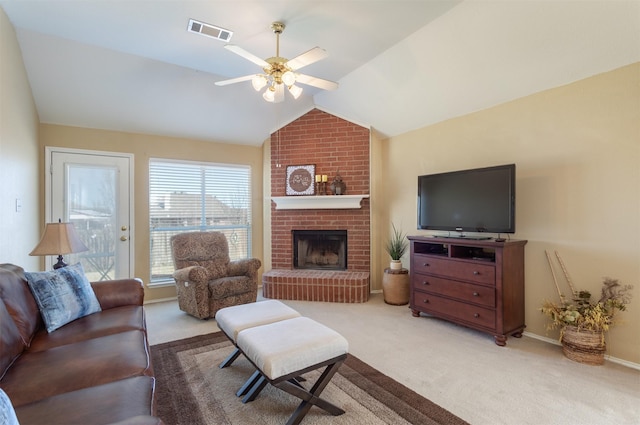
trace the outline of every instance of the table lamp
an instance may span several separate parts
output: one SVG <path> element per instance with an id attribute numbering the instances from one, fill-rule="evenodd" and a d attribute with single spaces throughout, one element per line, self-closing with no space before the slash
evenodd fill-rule
<path id="1" fill-rule="evenodd" d="M 75 253 L 85 251 L 89 249 L 80 239 L 77 234 L 73 223 L 62 223 L 60 219 L 58 223 L 47 223 L 42 237 L 38 245 L 28 254 L 31 256 L 36 256 L 57 255 L 58 262 L 53 267 L 55 270 L 68 265 L 63 260 L 63 254 Z"/>

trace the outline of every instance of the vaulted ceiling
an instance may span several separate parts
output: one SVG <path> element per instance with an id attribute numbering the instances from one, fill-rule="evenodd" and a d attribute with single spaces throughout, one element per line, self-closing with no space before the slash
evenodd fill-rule
<path id="1" fill-rule="evenodd" d="M 373 128 L 384 136 L 392 136 L 640 61 L 640 3 L 636 1 L 587 1 L 379 0 L 375 1 L 235 0 L 192 1 L 188 0 L 134 1 L 98 0 L 69 1 L 0 0 L 0 5 L 15 28 L 41 123 L 48 123 L 260 146 L 273 131 L 315 107 Z M 329 57 L 301 69 L 303 73 L 340 83 L 336 91 L 325 91 L 303 85 L 304 93 L 297 101 L 287 95 L 281 104 L 266 103 L 248 81 L 222 87 L 213 82 L 260 72 L 260 67 L 224 48 L 225 42 L 186 31 L 190 18 L 233 31 L 230 42 L 263 59 L 276 55 L 276 40 L 269 24 L 280 20 L 287 26 L 280 38 L 280 56 L 290 59 L 318 45 L 328 51 Z"/>

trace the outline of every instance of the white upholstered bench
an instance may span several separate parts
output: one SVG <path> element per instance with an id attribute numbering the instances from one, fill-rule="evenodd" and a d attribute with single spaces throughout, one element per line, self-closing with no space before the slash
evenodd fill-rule
<path id="1" fill-rule="evenodd" d="M 259 302 L 244 304 L 223 308 L 216 312 L 215 319 L 219 328 L 223 331 L 233 344 L 237 346 L 237 339 L 239 332 L 246 329 L 276 322 L 301 316 L 297 311 L 281 302 L 277 300 L 266 300 Z M 220 364 L 220 368 L 226 367 L 232 364 L 241 353 L 237 348 Z"/>
<path id="2" fill-rule="evenodd" d="M 298 424 L 314 404 L 335 416 L 342 414 L 345 411 L 319 396 L 348 355 L 348 341 L 335 331 L 311 319 L 304 317 L 296 317 L 259 326 L 247 328 L 238 332 L 236 344 L 238 348 L 257 369 L 260 376 L 253 384 L 243 402 L 252 401 L 264 387 L 268 383 L 303 400 L 288 421 L 288 425 Z M 320 368 L 325 368 L 310 390 L 303 387 L 297 377 Z"/>

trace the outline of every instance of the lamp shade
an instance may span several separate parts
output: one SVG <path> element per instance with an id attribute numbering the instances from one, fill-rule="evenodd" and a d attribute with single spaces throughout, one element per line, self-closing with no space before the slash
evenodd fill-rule
<path id="1" fill-rule="evenodd" d="M 46 224 L 43 236 L 38 244 L 28 255 L 35 256 L 59 255 L 78 252 L 87 251 L 87 246 L 80 240 L 72 223 L 50 223 Z"/>
<path id="2" fill-rule="evenodd" d="M 275 98 L 275 90 L 273 87 L 269 87 L 263 94 L 263 98 L 267 101 L 270 102 L 274 102 Z"/>
<path id="3" fill-rule="evenodd" d="M 255 90 L 258 91 L 260 90 L 267 85 L 267 78 L 264 77 L 266 76 L 260 75 L 255 75 L 252 79 L 252 85 Z"/>
<path id="4" fill-rule="evenodd" d="M 289 71 L 286 71 L 282 76 L 282 81 L 285 85 L 290 86 L 292 86 L 296 81 L 296 76 L 293 72 Z"/>
<path id="5" fill-rule="evenodd" d="M 294 99 L 298 99 L 300 96 L 303 90 L 301 87 L 294 85 L 292 85 L 288 87 L 289 91 L 294 98 Z"/>

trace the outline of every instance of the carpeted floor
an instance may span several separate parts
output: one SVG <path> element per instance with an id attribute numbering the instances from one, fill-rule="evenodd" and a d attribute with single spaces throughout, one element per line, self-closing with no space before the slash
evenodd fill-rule
<path id="1" fill-rule="evenodd" d="M 176 425 L 240 424 L 284 424 L 301 400 L 268 385 L 255 401 L 244 404 L 234 394 L 254 370 L 248 361 L 242 356 L 235 361 L 231 367 L 219 370 L 218 365 L 234 348 L 221 332 L 209 334 L 151 346 L 151 352 L 157 383 L 157 413 L 167 424 Z M 352 355 L 347 358 L 321 396 L 346 410 L 345 414 L 335 418 L 320 408 L 313 407 L 303 421 L 304 425 L 325 424 L 340 425 L 344 424 L 373 425 L 381 424 L 462 425 L 468 423 L 369 366 Z M 310 381 L 315 381 L 315 376 L 305 375 Z"/>

